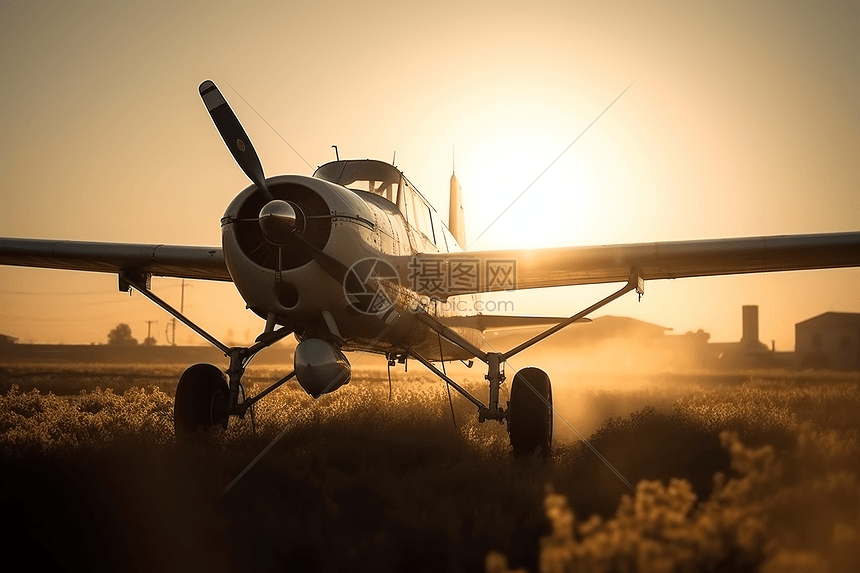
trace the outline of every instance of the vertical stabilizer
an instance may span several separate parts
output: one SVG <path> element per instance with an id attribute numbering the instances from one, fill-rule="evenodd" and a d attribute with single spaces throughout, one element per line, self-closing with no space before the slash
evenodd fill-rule
<path id="1" fill-rule="evenodd" d="M 466 250 L 466 243 L 464 213 L 462 198 L 461 188 L 455 174 L 453 172 L 450 182 L 449 213 L 449 220 L 448 225 L 451 232 L 455 239 L 462 249 Z"/>

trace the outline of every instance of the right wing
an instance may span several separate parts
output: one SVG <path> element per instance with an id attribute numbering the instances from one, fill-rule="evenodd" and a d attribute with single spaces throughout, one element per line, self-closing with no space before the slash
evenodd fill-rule
<path id="1" fill-rule="evenodd" d="M 420 294 L 443 299 L 449 296 L 486 292 L 629 281 L 633 272 L 645 280 L 813 269 L 860 267 L 860 232 L 842 233 L 717 239 L 615 245 L 427 254 L 398 257 L 402 281 Z"/>
<path id="2" fill-rule="evenodd" d="M 111 273 L 117 273 L 121 271 L 147 273 L 153 275 L 179 278 L 232 281 L 224 260 L 222 249 L 218 247 L 155 245 L 10 238 L 0 238 L 0 264 L 6 265 Z"/>

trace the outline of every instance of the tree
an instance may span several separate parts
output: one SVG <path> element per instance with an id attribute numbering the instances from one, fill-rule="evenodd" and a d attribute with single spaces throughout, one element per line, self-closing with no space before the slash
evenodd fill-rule
<path id="1" fill-rule="evenodd" d="M 120 323 L 108 333 L 108 344 L 113 345 L 130 346 L 137 345 L 138 341 L 131 336 L 131 329 L 129 325 L 124 323 Z"/>

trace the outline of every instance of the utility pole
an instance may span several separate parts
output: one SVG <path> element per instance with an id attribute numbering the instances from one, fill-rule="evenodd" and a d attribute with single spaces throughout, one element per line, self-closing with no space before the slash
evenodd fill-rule
<path id="1" fill-rule="evenodd" d="M 155 340 L 151 338 L 151 328 L 152 324 L 156 323 L 159 321 L 151 320 L 147 320 L 149 321 L 144 321 L 146 322 L 148 327 L 147 332 L 147 337 L 145 341 L 143 342 L 148 345 L 151 340 L 153 341 Z"/>
<path id="2" fill-rule="evenodd" d="M 184 295 L 186 283 L 183 277 L 181 284 L 181 293 L 180 310 L 180 314 L 184 314 Z M 176 318 L 174 317 L 171 321 L 170 328 L 172 329 L 171 344 L 172 346 L 176 346 L 176 340 L 175 336 L 176 326 Z"/>

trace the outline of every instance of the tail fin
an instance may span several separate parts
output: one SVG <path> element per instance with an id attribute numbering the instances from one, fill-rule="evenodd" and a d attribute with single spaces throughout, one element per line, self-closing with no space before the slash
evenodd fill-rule
<path id="1" fill-rule="evenodd" d="M 464 209 L 462 203 L 462 197 L 461 188 L 455 174 L 453 172 L 450 182 L 449 213 L 448 227 L 453 236 L 462 249 L 466 250 L 466 237 L 465 232 Z"/>

